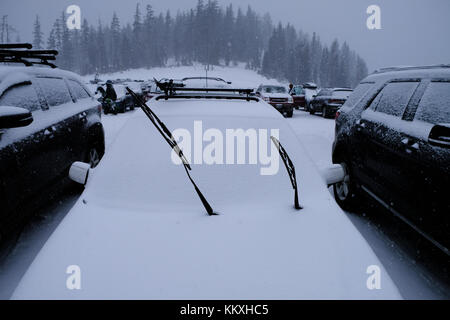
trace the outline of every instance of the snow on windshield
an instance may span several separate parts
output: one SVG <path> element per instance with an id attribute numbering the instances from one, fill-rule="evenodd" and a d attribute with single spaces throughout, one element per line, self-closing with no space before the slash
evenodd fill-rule
<path id="1" fill-rule="evenodd" d="M 334 91 L 332 94 L 333 97 L 341 99 L 347 99 L 350 95 L 353 92 L 351 91 L 347 91 L 341 90 L 343 91 Z"/>

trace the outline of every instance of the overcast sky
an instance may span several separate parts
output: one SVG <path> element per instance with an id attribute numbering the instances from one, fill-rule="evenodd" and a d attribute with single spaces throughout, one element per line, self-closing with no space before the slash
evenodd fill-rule
<path id="1" fill-rule="evenodd" d="M 249 5 L 262 14 L 268 11 L 275 22 L 290 23 L 307 32 L 317 32 L 325 43 L 329 43 L 336 37 L 340 42 L 347 41 L 367 62 L 370 70 L 383 66 L 402 65 L 414 65 L 450 63 L 450 0 L 218 0 L 222 6 L 232 3 L 245 9 Z M 161 1 L 139 0 L 0 0 L 0 16 L 8 15 L 9 23 L 19 31 L 22 41 L 31 41 L 32 28 L 36 13 L 40 16 L 46 39 L 52 23 L 68 5 L 75 4 L 80 6 L 82 11 L 82 19 L 86 18 L 91 23 L 95 23 L 100 19 L 106 23 L 110 22 L 113 12 L 117 12 L 122 24 L 131 22 L 136 3 L 151 4 L 158 13 L 170 9 L 174 15 L 179 10 L 195 7 L 197 0 L 165 0 Z M 366 23 L 367 18 L 366 9 L 371 4 L 380 5 L 382 30 L 368 30 Z"/>

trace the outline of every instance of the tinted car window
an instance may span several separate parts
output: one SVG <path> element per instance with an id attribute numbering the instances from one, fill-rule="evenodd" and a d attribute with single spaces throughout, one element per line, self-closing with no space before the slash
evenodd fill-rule
<path id="1" fill-rule="evenodd" d="M 72 80 L 69 80 L 68 82 L 70 89 L 72 93 L 75 97 L 77 99 L 82 99 L 89 98 L 89 96 L 85 89 L 77 82 Z"/>
<path id="2" fill-rule="evenodd" d="M 375 111 L 398 117 L 402 117 L 403 114 L 408 104 L 418 85 L 418 82 L 394 82 L 389 84 L 379 93 L 380 98 L 375 100 L 379 102 L 377 103 Z"/>
<path id="3" fill-rule="evenodd" d="M 37 81 L 42 90 L 45 97 L 49 106 L 55 106 L 70 102 L 72 99 L 69 92 L 64 80 L 56 78 L 38 78 Z"/>
<path id="4" fill-rule="evenodd" d="M 425 92 L 418 107 L 415 117 L 417 120 L 421 120 L 430 123 L 434 124 L 443 123 L 450 123 L 450 82 L 432 82 L 428 87 Z"/>
<path id="5" fill-rule="evenodd" d="M 25 108 L 31 111 L 34 111 L 40 109 L 40 103 L 36 92 L 31 83 L 27 84 L 22 84 L 14 86 L 6 90 L 0 98 L 0 106 L 12 106 Z"/>

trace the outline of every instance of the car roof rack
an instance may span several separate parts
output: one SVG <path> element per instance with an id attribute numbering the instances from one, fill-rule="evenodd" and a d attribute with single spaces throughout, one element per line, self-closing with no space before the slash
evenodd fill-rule
<path id="1" fill-rule="evenodd" d="M 57 68 L 57 66 L 49 61 L 55 61 L 59 51 L 53 50 L 32 50 L 32 45 L 28 43 L 19 43 L 17 44 L 0 44 L 0 62 L 7 63 L 21 63 L 26 66 L 41 65 L 46 65 L 52 68 Z"/>
<path id="2" fill-rule="evenodd" d="M 194 98 L 217 99 L 244 100 L 249 101 L 258 101 L 260 100 L 252 95 L 253 89 L 233 88 L 193 88 L 185 87 L 185 84 L 181 83 L 174 82 L 172 79 L 167 82 L 161 82 L 154 79 L 156 84 L 164 94 L 164 95 L 157 97 L 156 100 L 159 100 L 163 98 L 166 100 L 171 99 L 187 99 L 189 98 L 196 99 Z M 218 94 L 214 95 L 210 95 L 210 93 L 223 93 L 222 95 Z M 234 92 L 234 95 L 229 94 Z"/>
<path id="3" fill-rule="evenodd" d="M 436 65 L 415 66 L 397 66 L 380 68 L 374 71 L 373 74 L 377 74 L 389 72 L 394 71 L 401 71 L 416 70 L 429 69 L 433 69 L 450 68 L 450 64 L 438 64 Z"/>
<path id="4" fill-rule="evenodd" d="M 210 80 L 214 80 L 222 82 L 228 82 L 223 79 L 218 77 L 203 77 L 200 76 L 196 77 L 186 77 L 182 79 L 182 81 L 191 80 L 203 80 L 207 79 Z"/>

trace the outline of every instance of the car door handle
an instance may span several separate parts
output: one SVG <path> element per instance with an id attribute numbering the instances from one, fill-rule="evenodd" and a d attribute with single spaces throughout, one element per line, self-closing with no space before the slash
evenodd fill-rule
<path id="1" fill-rule="evenodd" d="M 410 153 L 414 151 L 418 151 L 420 150 L 420 146 L 418 142 L 410 139 L 409 138 L 405 138 L 401 140 L 401 142 L 404 146 L 407 152 Z"/>
<path id="2" fill-rule="evenodd" d="M 83 121 L 85 121 L 87 117 L 87 116 L 86 112 L 83 112 L 79 114 L 79 119 Z"/>

